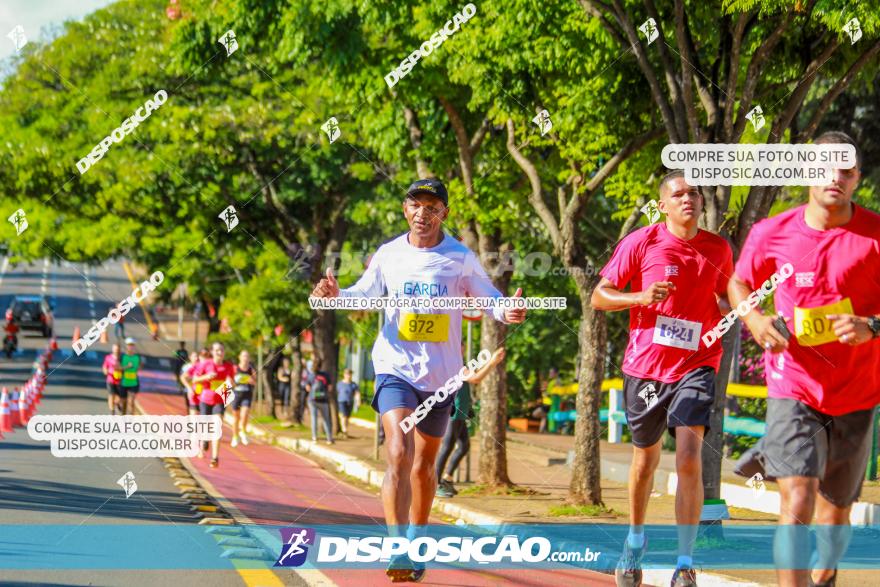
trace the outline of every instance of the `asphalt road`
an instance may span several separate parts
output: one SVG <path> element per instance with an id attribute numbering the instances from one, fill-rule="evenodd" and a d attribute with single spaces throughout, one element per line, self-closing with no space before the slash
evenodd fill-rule
<path id="1" fill-rule="evenodd" d="M 58 458 L 51 455 L 48 443 L 31 440 L 25 429 L 17 428 L 0 441 L 0 581 L 4 585 L 175 585 L 236 586 L 246 583 L 230 561 L 219 558 L 223 551 L 193 516 L 189 503 L 182 499 L 159 458 Z M 49 366 L 48 386 L 38 414 L 108 414 L 106 394 L 99 364 L 110 345 L 97 343 L 80 357 L 71 351 L 71 338 L 75 325 L 85 331 L 93 320 L 105 315 L 108 309 L 132 292 L 121 263 L 109 262 L 103 267 L 87 268 L 81 265 L 41 262 L 13 267 L 0 258 L 0 309 L 5 310 L 14 294 L 46 294 L 55 309 L 55 331 L 60 349 Z M 11 360 L 0 358 L 0 386 L 18 385 L 29 376 L 36 353 L 48 343 L 35 331 L 19 335 L 20 350 Z M 202 569 L 148 570 L 161 561 L 174 561 L 183 552 L 194 553 L 184 559 L 203 561 Z M 142 340 L 150 336 L 139 308 L 126 319 L 127 334 Z M 128 471 L 134 473 L 138 490 L 128 498 L 117 482 Z M 157 357 L 152 362 L 153 368 L 169 367 L 174 363 Z"/>

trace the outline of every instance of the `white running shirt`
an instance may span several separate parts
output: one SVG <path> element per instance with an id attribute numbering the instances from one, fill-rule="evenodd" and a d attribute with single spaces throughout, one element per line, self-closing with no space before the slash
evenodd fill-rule
<path id="1" fill-rule="evenodd" d="M 365 273 L 352 287 L 340 291 L 340 297 L 466 297 L 504 297 L 492 283 L 473 252 L 462 243 L 444 233 L 442 241 L 433 248 L 418 248 L 411 245 L 406 233 L 381 246 L 372 257 Z M 372 356 L 375 373 L 395 375 L 408 382 L 421 392 L 435 392 L 460 370 L 463 364 L 461 349 L 462 310 L 395 308 L 386 308 L 384 325 L 373 347 Z M 401 318 L 414 314 L 448 314 L 448 333 L 441 323 L 433 325 L 432 330 L 445 335 L 445 342 L 401 340 Z M 498 321 L 504 321 L 504 309 L 497 308 L 487 311 Z M 404 333 L 412 319 L 411 315 L 404 325 Z"/>

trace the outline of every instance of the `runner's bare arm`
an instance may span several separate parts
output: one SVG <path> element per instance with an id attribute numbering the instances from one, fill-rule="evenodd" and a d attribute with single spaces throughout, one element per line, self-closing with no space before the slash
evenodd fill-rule
<path id="1" fill-rule="evenodd" d="M 468 376 L 463 378 L 463 380 L 475 385 L 480 383 L 492 369 L 500 363 L 505 358 L 505 351 L 504 347 L 499 347 L 492 355 L 489 361 L 482 367 Z"/>
<path id="2" fill-rule="evenodd" d="M 830 314 L 826 317 L 831 321 L 835 334 L 841 343 L 849 344 L 854 346 L 868 341 L 874 338 L 874 334 L 868 326 L 869 317 L 862 317 L 845 314 Z M 876 318 L 880 318 L 880 316 L 873 316 Z"/>
<path id="3" fill-rule="evenodd" d="M 764 316 L 757 306 L 749 311 L 742 319 L 756 341 L 764 348 L 775 354 L 788 347 L 788 341 L 773 327 L 775 316 Z M 751 286 L 734 273 L 731 277 L 728 286 L 728 297 L 731 307 L 737 307 L 741 302 L 745 301 L 753 290 Z"/>
<path id="4" fill-rule="evenodd" d="M 615 311 L 624 310 L 636 306 L 645 306 L 665 300 L 675 288 L 673 282 L 653 282 L 646 290 L 639 292 L 622 292 L 608 279 L 603 277 L 592 293 L 591 300 L 591 306 L 595 309 L 605 311 Z"/>
<path id="5" fill-rule="evenodd" d="M 331 298 L 339 296 L 339 290 L 338 283 L 334 277 L 331 268 L 327 268 L 326 276 L 320 280 L 311 293 L 311 297 Z"/>

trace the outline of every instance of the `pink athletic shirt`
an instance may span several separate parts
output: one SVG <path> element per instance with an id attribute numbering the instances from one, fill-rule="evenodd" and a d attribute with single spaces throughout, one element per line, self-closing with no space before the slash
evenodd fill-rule
<path id="1" fill-rule="evenodd" d="M 736 274 L 754 290 L 787 262 L 793 265 L 793 274 L 778 285 L 774 299 L 776 311 L 781 311 L 792 334 L 788 349 L 775 355 L 765 351 L 765 373 L 770 397 L 796 399 L 825 414 L 834 416 L 871 408 L 880 402 L 880 338 L 856 346 L 840 343 L 833 335 L 830 322 L 821 313 L 851 313 L 863 317 L 880 314 L 880 215 L 854 204 L 853 217 L 846 225 L 823 231 L 810 228 L 803 219 L 806 206 L 801 206 L 756 223 L 749 234 L 736 267 Z"/>
<path id="2" fill-rule="evenodd" d="M 619 243 L 612 257 L 600 273 L 622 291 L 628 283 L 632 292 L 644 291 L 654 282 L 671 281 L 676 287 L 663 302 L 630 308 L 630 334 L 622 368 L 625 375 L 672 384 L 694 369 L 705 366 L 718 370 L 722 353 L 720 341 L 707 348 L 700 338 L 703 333 L 714 328 L 722 317 L 715 294 L 725 297 L 728 280 L 733 272 L 732 251 L 725 239 L 701 229 L 692 240 L 683 240 L 670 233 L 663 221 L 634 231 Z"/>

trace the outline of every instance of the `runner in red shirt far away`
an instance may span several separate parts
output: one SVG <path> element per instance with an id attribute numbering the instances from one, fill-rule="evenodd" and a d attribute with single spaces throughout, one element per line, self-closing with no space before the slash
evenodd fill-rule
<path id="1" fill-rule="evenodd" d="M 742 319 L 756 341 L 765 348 L 765 371 L 768 393 L 765 437 L 738 461 L 737 473 L 778 481 L 782 503 L 774 550 L 778 578 L 780 585 L 835 585 L 838 563 L 848 547 L 851 531 L 848 514 L 860 493 L 870 452 L 874 408 L 880 401 L 880 215 L 851 202 L 860 178 L 861 157 L 857 155 L 857 167 L 832 170 L 834 180 L 826 186 L 810 187 L 808 203 L 755 224 L 746 241 L 729 286 L 730 302 L 736 306 L 788 262 L 794 267 L 790 277 L 778 284 L 774 298 L 775 310 L 785 321 L 784 333 L 772 325 L 777 316 L 763 314 L 757 307 Z M 829 131 L 815 140 L 816 144 L 850 144 L 858 148 L 847 134 Z M 816 515 L 817 550 L 809 561 L 795 558 L 809 552 L 811 539 L 806 529 Z"/>
<path id="2" fill-rule="evenodd" d="M 224 361 L 225 351 L 224 345 L 219 342 L 214 342 L 211 347 L 211 359 L 200 362 L 192 371 L 191 381 L 195 384 L 204 384 L 203 389 L 200 394 L 200 415 L 216 414 L 221 416 L 221 423 L 224 409 L 224 392 L 232 390 L 234 385 L 235 367 L 230 361 Z M 219 464 L 219 440 L 211 440 L 211 448 L 212 458 L 210 466 L 215 469 Z"/>
<path id="3" fill-rule="evenodd" d="M 676 439 L 676 467 L 678 478 L 675 509 L 678 526 L 678 556 L 672 587 L 696 586 L 692 554 L 703 503 L 701 452 L 704 432 L 708 428 L 715 389 L 715 377 L 723 353 L 720 343 L 706 348 L 700 335 L 713 328 L 730 307 L 726 301 L 726 285 L 733 269 L 731 248 L 723 238 L 698 228 L 703 202 L 700 190 L 687 184 L 682 171 L 672 171 L 661 180 L 659 208 L 666 216 L 665 221 L 636 230 L 622 240 L 601 273 L 602 278 L 592 294 L 591 303 L 594 309 L 609 311 L 630 310 L 630 335 L 622 366 L 627 419 L 632 434 L 633 456 L 629 479 L 630 531 L 615 572 L 618 586 L 639 586 L 642 580 L 641 561 L 647 547 L 644 525 L 654 472 L 659 463 L 663 430 L 668 430 Z"/>

